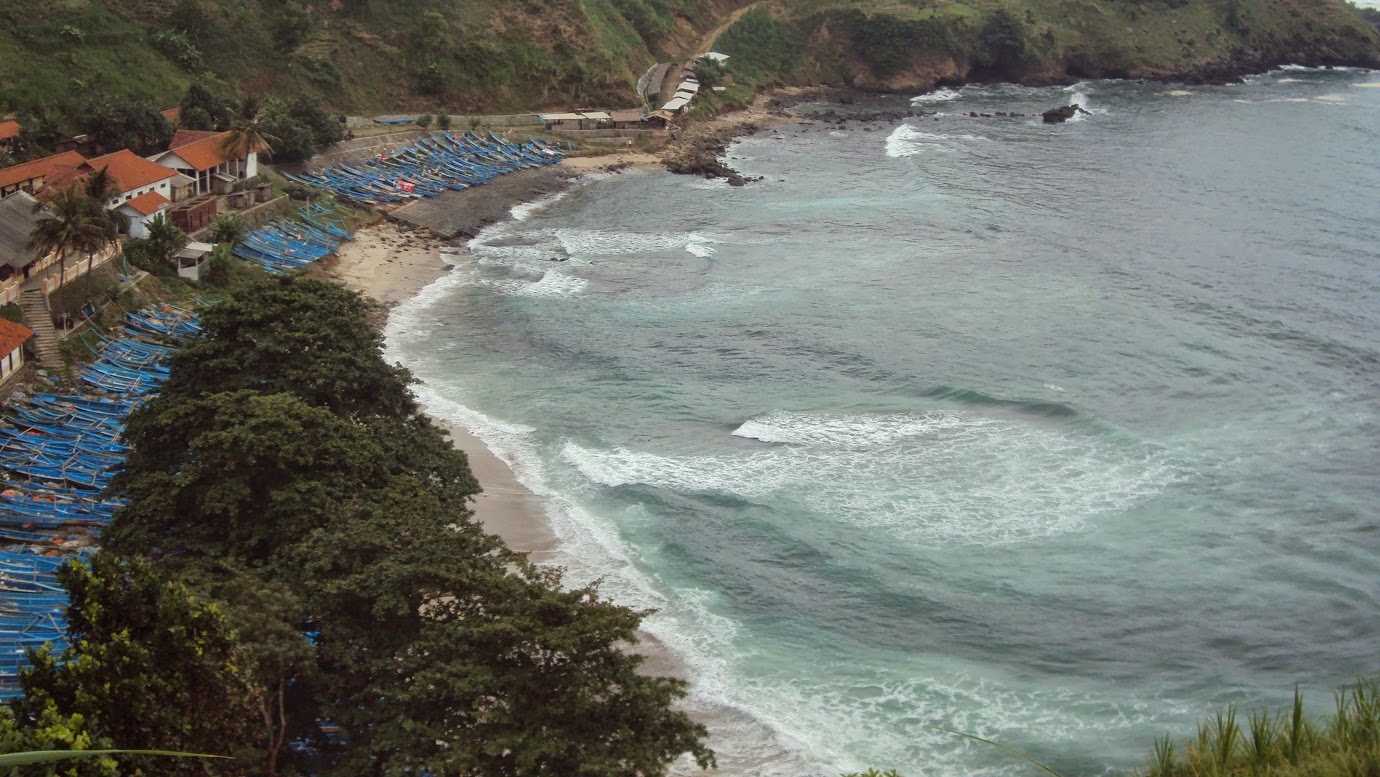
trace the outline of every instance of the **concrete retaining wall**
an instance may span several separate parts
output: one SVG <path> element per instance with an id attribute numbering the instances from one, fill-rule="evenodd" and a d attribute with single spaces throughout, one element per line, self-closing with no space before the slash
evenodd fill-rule
<path id="1" fill-rule="evenodd" d="M 288 212 L 293 206 L 291 199 L 286 195 L 282 195 L 269 201 L 241 211 L 225 211 L 220 215 L 238 215 L 249 229 L 253 229 L 267 222 Z M 210 226 L 191 234 L 192 238 L 200 241 L 209 242 Z"/>
<path id="2" fill-rule="evenodd" d="M 451 115 L 452 129 L 466 129 L 474 125 L 493 127 L 507 127 L 540 126 L 541 122 L 538 114 L 515 114 L 511 115 Z M 371 117 L 347 117 L 346 126 L 354 129 L 377 126 L 375 119 L 414 119 L 421 114 L 400 114 L 398 115 Z M 436 128 L 433 120 L 432 128 Z M 401 127 L 410 125 L 398 125 Z"/>
<path id="3" fill-rule="evenodd" d="M 293 203 L 287 195 L 280 195 L 279 197 L 240 212 L 239 214 L 249 228 L 254 228 L 286 213 L 293 208 Z"/>

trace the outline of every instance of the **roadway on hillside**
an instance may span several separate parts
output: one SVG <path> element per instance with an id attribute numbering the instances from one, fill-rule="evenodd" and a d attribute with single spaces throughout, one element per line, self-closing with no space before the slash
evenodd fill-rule
<path id="1" fill-rule="evenodd" d="M 746 5 L 730 14 L 726 20 L 701 37 L 695 48 L 695 54 L 684 62 L 663 80 L 660 96 L 660 103 L 665 104 L 673 97 L 679 85 L 689 76 L 693 75 L 693 63 L 696 58 L 713 50 L 713 46 L 721 35 L 744 15 L 759 4 L 755 2 Z"/>

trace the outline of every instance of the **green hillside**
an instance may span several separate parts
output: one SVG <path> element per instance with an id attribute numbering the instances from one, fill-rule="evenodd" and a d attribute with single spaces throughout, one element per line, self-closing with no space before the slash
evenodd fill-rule
<path id="1" fill-rule="evenodd" d="M 1353 5 L 1336 0 L 766 0 L 722 34 L 715 48 L 738 57 L 734 67 L 760 81 L 841 83 L 861 87 L 924 89 L 939 83 L 996 80 L 1036 83 L 1090 77 L 1168 78 L 1191 81 L 1216 80 L 1285 63 L 1380 66 L 1380 35 Z"/>
<path id="2" fill-rule="evenodd" d="M 189 82 L 205 74 L 247 91 L 315 95 L 339 111 L 450 109 L 455 112 L 521 110 L 578 103 L 630 102 L 632 82 L 657 60 L 677 55 L 732 4 L 723 0 L 245 0 L 52 0 L 39 4 L 0 0 L 0 112 L 25 112 L 40 106 L 65 114 L 92 100 L 115 96 L 143 97 L 173 106 Z"/>
<path id="3" fill-rule="evenodd" d="M 824 83 L 905 89 L 976 79 L 1055 80 L 1072 76 L 1172 76 L 1193 80 L 1290 61 L 1314 64 L 1380 64 L 1380 35 L 1353 7 L 1339 0 L 761 0 L 373 0 L 51 0 L 41 3 L 0 0 L 0 114 L 29 114 L 41 107 L 68 121 L 94 101 L 139 98 L 172 107 L 190 81 L 205 77 L 241 92 L 315 96 L 339 112 L 425 111 L 499 112 L 588 105 L 632 105 L 632 83 L 651 64 L 692 53 L 702 40 L 744 6 L 754 6 L 725 30 L 714 46 L 734 56 L 732 71 L 740 83 Z"/>

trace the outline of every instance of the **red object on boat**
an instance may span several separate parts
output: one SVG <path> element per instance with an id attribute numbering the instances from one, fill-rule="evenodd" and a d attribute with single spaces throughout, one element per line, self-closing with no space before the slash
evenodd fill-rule
<path id="1" fill-rule="evenodd" d="M 407 193 L 411 193 L 415 191 L 416 185 L 414 183 L 400 179 L 397 184 L 397 188 L 401 191 Z"/>

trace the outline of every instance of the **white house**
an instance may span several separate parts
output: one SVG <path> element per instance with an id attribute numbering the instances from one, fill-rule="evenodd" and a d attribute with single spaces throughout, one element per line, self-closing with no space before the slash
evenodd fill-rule
<path id="1" fill-rule="evenodd" d="M 170 144 L 169 150 L 152 156 L 150 160 L 193 179 L 197 196 L 213 193 L 228 193 L 238 181 L 258 175 L 257 152 L 251 151 L 243 156 L 231 158 L 223 147 L 229 132 L 178 130 Z"/>
<path id="2" fill-rule="evenodd" d="M 86 160 L 85 175 L 105 168 L 115 185 L 116 194 L 103 203 L 108 210 L 118 210 L 130 218 L 130 229 L 128 234 L 133 237 L 144 237 L 143 220 L 167 206 L 172 198 L 173 181 L 179 175 L 176 171 L 138 156 L 127 149 L 114 153 Z M 131 208 L 137 200 L 141 204 Z"/>
<path id="3" fill-rule="evenodd" d="M 136 238 L 148 238 L 147 222 L 157 215 L 165 211 L 172 205 L 171 201 L 162 194 L 156 191 L 149 191 L 127 202 L 121 203 L 118 207 L 118 211 L 124 214 L 129 220 L 129 236 Z"/>
<path id="4" fill-rule="evenodd" d="M 26 326 L 4 319 L 0 319 L 0 383 L 4 382 L 16 373 L 24 364 L 23 344 L 34 336 L 34 332 Z"/>

